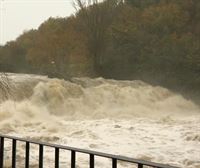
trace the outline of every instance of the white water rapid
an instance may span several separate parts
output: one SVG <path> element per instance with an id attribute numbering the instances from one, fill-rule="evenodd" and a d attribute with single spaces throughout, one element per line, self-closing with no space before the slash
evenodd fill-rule
<path id="1" fill-rule="evenodd" d="M 152 86 L 141 81 L 128 81 L 106 80 L 102 78 L 93 79 L 87 78 L 75 78 L 70 81 L 66 81 L 57 79 L 52 79 L 42 76 L 20 74 L 9 74 L 9 78 L 11 86 L 11 94 L 9 100 L 0 99 L 0 133 L 10 135 L 42 141 L 60 144 L 114 154 L 124 155 L 130 157 L 156 162 L 169 164 L 186 168 L 200 168 L 200 111 L 199 107 L 189 100 L 185 99 L 181 96 L 161 87 Z M 50 148 L 45 148 L 44 154 L 45 158 L 44 168 L 49 168 L 54 167 L 54 154 Z M 23 167 L 24 159 L 24 144 L 19 143 L 17 155 L 17 167 Z M 30 160 L 32 167 L 37 167 L 38 153 L 38 147 L 32 144 Z M 88 167 L 88 157 L 79 153 L 77 161 L 77 167 L 82 168 Z M 6 141 L 5 161 L 6 167 L 10 167 L 11 163 L 11 151 L 9 147 L 12 142 Z M 62 151 L 60 160 L 61 168 L 67 167 L 70 159 L 70 153 Z M 96 163 L 98 168 L 106 168 L 111 167 L 111 161 L 97 157 Z M 130 164 L 120 163 L 119 168 L 126 167 L 124 168 L 133 167 Z"/>

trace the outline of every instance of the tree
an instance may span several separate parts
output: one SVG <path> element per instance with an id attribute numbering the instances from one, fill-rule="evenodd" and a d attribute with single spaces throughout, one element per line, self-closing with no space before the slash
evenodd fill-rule
<path id="1" fill-rule="evenodd" d="M 95 71 L 96 71 L 98 75 L 101 75 L 103 62 L 103 55 L 105 50 L 106 42 L 106 36 L 107 30 L 112 21 L 112 20 L 114 16 L 115 9 L 117 6 L 121 1 L 117 0 L 107 0 L 99 4 L 99 0 L 88 0 L 84 1 L 80 0 L 75 0 L 75 8 L 77 8 L 81 10 L 77 13 L 77 17 L 80 17 L 82 20 L 82 25 L 83 25 L 86 36 L 88 39 L 88 47 L 93 60 L 93 67 Z"/>
<path id="2" fill-rule="evenodd" d="M 125 0 L 126 3 L 133 6 L 137 8 L 145 8 L 152 5 L 159 3 L 159 2 L 163 0 Z"/>

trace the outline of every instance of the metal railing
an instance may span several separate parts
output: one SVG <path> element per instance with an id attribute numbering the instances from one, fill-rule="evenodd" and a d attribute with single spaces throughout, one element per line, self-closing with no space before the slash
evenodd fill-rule
<path id="1" fill-rule="evenodd" d="M 117 155 L 113 155 L 105 153 L 88 150 L 81 149 L 77 148 L 59 145 L 48 143 L 39 142 L 31 140 L 4 135 L 0 135 L 0 168 L 4 168 L 4 143 L 5 139 L 11 140 L 12 142 L 12 168 L 16 168 L 16 159 L 17 143 L 18 141 L 26 143 L 25 144 L 25 161 L 24 159 L 25 164 L 25 168 L 29 168 L 30 148 L 30 144 L 34 144 L 39 146 L 39 156 L 38 161 L 39 161 L 38 165 L 39 168 L 43 168 L 43 160 L 44 146 L 46 147 L 50 147 L 55 149 L 55 158 L 54 162 L 55 164 L 55 168 L 59 168 L 59 157 L 60 149 L 70 151 L 71 153 L 71 168 L 76 168 L 76 153 L 81 153 L 85 154 L 89 156 L 89 168 L 94 168 L 95 166 L 95 156 L 111 159 L 112 161 L 112 168 L 117 168 L 118 162 L 119 161 L 121 161 L 136 164 L 137 168 L 142 168 L 146 166 L 154 168 L 178 168 L 173 166 L 162 164 L 152 162 L 136 159 L 131 158 Z"/>

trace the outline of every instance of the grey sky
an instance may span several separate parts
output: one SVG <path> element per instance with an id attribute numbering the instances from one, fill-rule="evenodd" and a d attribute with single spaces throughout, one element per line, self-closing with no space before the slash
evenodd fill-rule
<path id="1" fill-rule="evenodd" d="M 38 28 L 39 25 L 50 17 L 65 17 L 70 15 L 74 13 L 74 9 L 72 5 L 72 0 L 0 0 L 0 44 L 4 44 L 8 41 L 13 40 L 25 31 L 34 28 Z"/>

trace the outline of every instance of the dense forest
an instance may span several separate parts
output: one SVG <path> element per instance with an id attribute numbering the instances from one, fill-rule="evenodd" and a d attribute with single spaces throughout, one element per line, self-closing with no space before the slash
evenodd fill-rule
<path id="1" fill-rule="evenodd" d="M 30 30 L 25 32 L 14 41 L 7 42 L 5 46 L 0 46 L 0 71 L 26 73 L 46 74 L 52 77 L 56 77 L 68 79 L 74 76 L 85 76 L 96 77 L 101 76 L 105 78 L 141 80 L 157 85 L 160 85 L 189 96 L 198 100 L 200 96 L 200 0 L 106 0 L 100 3 L 95 0 L 92 4 L 84 3 L 80 0 L 76 0 L 75 5 L 77 11 L 74 15 L 64 18 L 50 18 L 46 21 L 36 30 Z"/>

